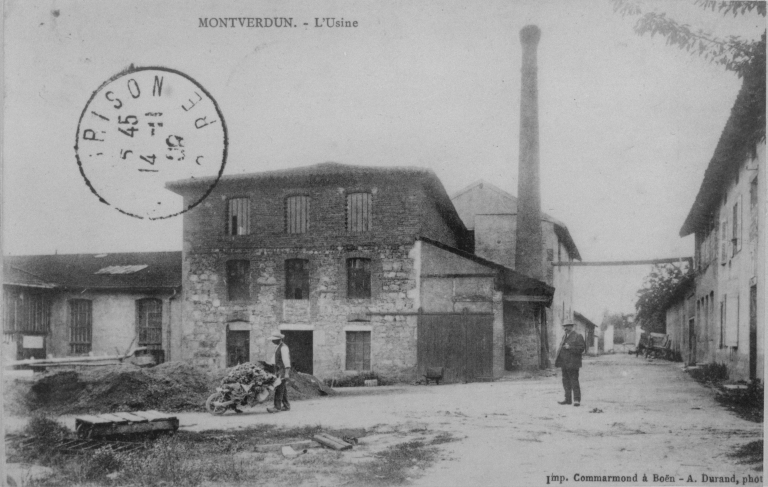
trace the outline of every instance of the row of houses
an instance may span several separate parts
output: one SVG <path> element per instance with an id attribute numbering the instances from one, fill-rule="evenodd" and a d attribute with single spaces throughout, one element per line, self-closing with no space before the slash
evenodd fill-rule
<path id="1" fill-rule="evenodd" d="M 7 257 L 4 262 L 4 346 L 6 355 L 18 358 L 123 353 L 132 346 L 148 347 L 160 360 L 181 360 L 214 369 L 265 357 L 270 332 L 280 329 L 292 349 L 296 369 L 323 377 L 369 370 L 391 378 L 411 380 L 430 366 L 446 366 L 447 380 L 473 380 L 500 376 L 508 370 L 549 366 L 554 357 L 564 321 L 585 317 L 574 312 L 571 267 L 550 264 L 581 258 L 566 226 L 545 213 L 541 215 L 544 279 L 533 279 L 514 271 L 517 198 L 486 182 L 476 182 L 450 198 L 433 171 L 410 167 L 386 168 L 324 163 L 302 168 L 223 177 L 203 203 L 184 214 L 182 252 L 27 256 Z M 211 181 L 193 179 L 169 183 L 167 187 L 189 201 L 197 199 Z M 584 325 L 584 335 L 594 337 L 594 326 Z"/>
<path id="2" fill-rule="evenodd" d="M 766 208 L 765 105 L 765 65 L 755 73 L 747 74 L 707 169 L 696 199 L 680 231 L 680 236 L 695 235 L 695 255 L 692 275 L 681 282 L 665 306 L 667 332 L 676 350 L 687 364 L 708 363 L 726 364 L 733 380 L 764 380 L 764 354 L 766 307 Z"/>

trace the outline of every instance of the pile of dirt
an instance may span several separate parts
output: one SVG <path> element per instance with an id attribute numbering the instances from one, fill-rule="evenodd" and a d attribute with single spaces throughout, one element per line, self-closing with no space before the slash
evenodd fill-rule
<path id="1" fill-rule="evenodd" d="M 131 365 L 101 367 L 79 371 L 64 371 L 49 373 L 34 381 L 24 397 L 24 403 L 30 412 L 58 415 L 65 414 L 94 414 L 123 411 L 156 410 L 171 412 L 184 411 L 204 411 L 205 400 L 220 382 L 226 371 L 213 374 L 203 369 L 179 362 L 168 362 L 151 368 L 141 368 Z M 313 376 L 305 374 L 294 374 L 294 379 L 290 386 L 289 399 L 306 399 L 336 393 Z"/>

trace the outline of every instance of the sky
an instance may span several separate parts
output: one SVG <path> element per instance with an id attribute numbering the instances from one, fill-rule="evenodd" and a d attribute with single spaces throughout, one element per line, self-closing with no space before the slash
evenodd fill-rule
<path id="1" fill-rule="evenodd" d="M 302 166 L 328 161 L 375 166 L 419 166 L 433 169 L 451 195 L 480 178 L 516 195 L 519 128 L 521 48 L 518 33 L 525 24 L 538 24 L 543 34 L 538 48 L 542 209 L 567 225 L 584 261 L 644 259 L 693 255 L 693 237 L 679 238 L 679 230 L 693 202 L 741 83 L 734 74 L 664 44 L 663 38 L 638 37 L 632 30 L 633 20 L 614 13 L 609 0 L 559 1 L 420 1 L 134 1 L 6 1 L 4 42 L 3 251 L 5 255 L 181 250 L 181 217 L 159 220 L 135 219 L 99 202 L 79 173 L 74 147 L 79 118 L 94 89 L 130 65 L 167 67 L 185 73 L 208 91 L 225 117 L 230 145 L 224 175 Z M 633 312 L 635 295 L 650 267 L 574 268 L 575 309 L 598 323 L 604 311 Z M 644 8 L 658 10 L 717 34 L 757 38 L 765 28 L 763 17 L 724 17 L 681 2 L 643 2 Z M 295 28 L 200 28 L 201 17 L 292 17 Z M 357 28 L 314 27 L 316 17 L 357 21 Z"/>

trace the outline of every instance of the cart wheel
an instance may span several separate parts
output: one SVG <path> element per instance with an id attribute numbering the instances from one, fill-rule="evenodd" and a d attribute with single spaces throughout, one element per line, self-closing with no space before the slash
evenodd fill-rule
<path id="1" fill-rule="evenodd" d="M 217 402 L 225 402 L 224 394 L 220 392 L 216 392 L 211 394 L 206 401 L 205 406 L 207 411 L 215 415 L 222 415 L 227 411 L 227 407 L 214 404 Z"/>

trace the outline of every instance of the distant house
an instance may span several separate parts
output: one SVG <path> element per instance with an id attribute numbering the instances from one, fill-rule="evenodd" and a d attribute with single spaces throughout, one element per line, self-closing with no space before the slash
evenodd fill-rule
<path id="1" fill-rule="evenodd" d="M 585 354 L 590 355 L 597 355 L 598 351 L 598 347 L 597 336 L 595 332 L 596 328 L 596 324 L 577 311 L 574 311 L 574 317 L 575 331 L 583 336 L 585 340 L 586 346 Z"/>
<path id="2" fill-rule="evenodd" d="M 474 244 L 474 250 L 476 255 L 513 269 L 515 268 L 515 259 L 517 208 L 517 198 L 486 181 L 479 180 L 473 183 L 453 195 L 451 199 L 459 215 L 469 231 Z M 546 345 L 549 358 L 553 362 L 563 333 L 562 324 L 566 321 L 574 319 L 572 268 L 568 266 L 555 266 L 551 264 L 582 259 L 566 225 L 543 212 L 541 219 L 543 248 L 542 253 L 545 276 L 544 281 L 555 288 L 552 304 L 546 311 L 547 334 L 548 338 Z"/>
<path id="3" fill-rule="evenodd" d="M 682 336 L 690 340 L 685 348 L 687 362 L 719 362 L 727 365 L 732 379 L 763 379 L 766 305 L 765 229 L 767 224 L 766 209 L 765 103 L 765 65 L 753 73 L 745 75 L 743 84 L 707 169 L 694 203 L 680 231 L 681 236 L 695 234 L 695 289 L 685 307 L 687 324 Z"/>
<path id="4" fill-rule="evenodd" d="M 184 214 L 183 291 L 183 319 L 173 334 L 182 338 L 182 359 L 217 369 L 248 360 L 261 360 L 272 349 L 267 337 L 277 328 L 285 335 L 295 369 L 325 378 L 368 371 L 408 381 L 418 377 L 429 367 L 444 367 L 447 382 L 497 377 L 504 372 L 505 334 L 516 333 L 526 345 L 519 364 L 539 367 L 541 319 L 554 291 L 550 285 L 521 275 L 503 265 L 473 254 L 469 233 L 433 171 L 410 167 L 372 167 L 324 163 L 300 168 L 223 177 L 203 203 Z M 208 179 L 193 179 L 168 183 L 167 188 L 193 201 L 207 188 Z"/>
<path id="5" fill-rule="evenodd" d="M 4 257 L 3 298 L 4 302 L 3 335 L 4 356 L 19 359 L 34 357 L 125 354 L 131 346 L 147 347 L 160 360 L 172 358 L 178 351 L 180 341 L 171 335 L 171 324 L 180 322 L 181 252 L 149 252 L 145 253 L 73 254 L 10 256 Z"/>
<path id="6" fill-rule="evenodd" d="M 695 331 L 694 323 L 695 319 L 695 288 L 693 275 L 683 279 L 677 286 L 662 309 L 665 317 L 666 332 L 671 341 L 671 349 L 678 354 L 684 363 L 691 365 L 695 364 L 696 358 L 696 338 L 690 334 Z"/>

